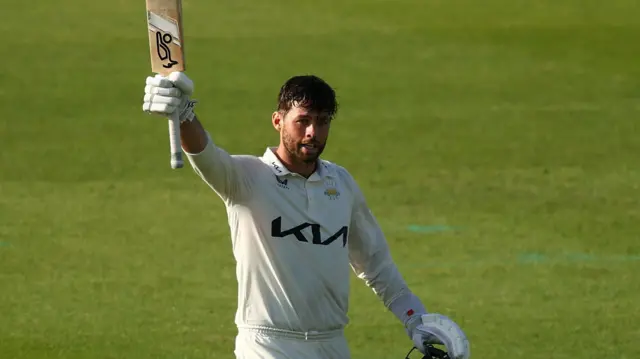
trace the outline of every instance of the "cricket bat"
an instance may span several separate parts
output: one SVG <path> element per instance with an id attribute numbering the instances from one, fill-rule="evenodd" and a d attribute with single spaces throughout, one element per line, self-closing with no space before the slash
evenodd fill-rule
<path id="1" fill-rule="evenodd" d="M 166 76 L 173 71 L 186 71 L 182 17 L 182 0 L 146 0 L 147 21 L 152 72 Z M 168 120 L 171 158 L 171 167 L 175 169 L 184 167 L 180 139 L 179 114 L 177 110 Z"/>

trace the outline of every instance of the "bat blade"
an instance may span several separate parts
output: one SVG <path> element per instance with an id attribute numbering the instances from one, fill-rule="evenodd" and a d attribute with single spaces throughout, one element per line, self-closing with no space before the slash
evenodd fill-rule
<path id="1" fill-rule="evenodd" d="M 153 72 L 165 75 L 175 71 L 185 71 L 186 67 L 184 45 L 182 13 L 182 0 L 146 0 L 148 32 L 151 61 L 151 67 Z"/>
<path id="2" fill-rule="evenodd" d="M 184 72 L 186 68 L 182 19 L 182 0 L 146 0 L 147 19 L 151 65 L 152 72 L 166 76 L 172 72 L 177 71 Z M 171 159 L 171 168 L 183 168 L 183 163 L 180 139 L 179 117 L 177 113 L 168 118 Z"/>

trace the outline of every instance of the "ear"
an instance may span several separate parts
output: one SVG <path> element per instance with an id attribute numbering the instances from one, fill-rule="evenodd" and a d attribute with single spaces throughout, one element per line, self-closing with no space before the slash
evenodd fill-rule
<path id="1" fill-rule="evenodd" d="M 284 121 L 283 115 L 282 113 L 278 111 L 274 111 L 272 115 L 272 124 L 275 129 L 279 132 L 280 132 L 282 126 Z"/>

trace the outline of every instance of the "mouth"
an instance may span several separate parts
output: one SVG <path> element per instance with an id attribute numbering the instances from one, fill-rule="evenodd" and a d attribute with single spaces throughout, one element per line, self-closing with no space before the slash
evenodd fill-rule
<path id="1" fill-rule="evenodd" d="M 303 151 L 303 152 L 310 153 L 314 153 L 318 151 L 320 147 L 317 144 L 313 143 L 308 143 L 306 144 L 301 144 L 300 146 Z"/>

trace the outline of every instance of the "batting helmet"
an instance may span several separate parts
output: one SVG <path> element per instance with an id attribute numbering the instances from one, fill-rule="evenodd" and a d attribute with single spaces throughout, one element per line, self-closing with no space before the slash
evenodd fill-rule
<path id="1" fill-rule="evenodd" d="M 426 354 L 421 358 L 424 359 L 450 359 L 449 355 L 444 351 L 440 349 L 434 347 L 433 345 L 425 344 L 425 346 Z M 413 347 L 406 356 L 405 359 L 410 359 L 409 357 L 413 351 L 417 349 L 416 347 Z"/>

